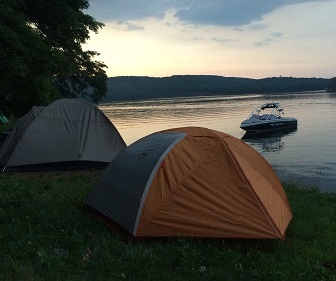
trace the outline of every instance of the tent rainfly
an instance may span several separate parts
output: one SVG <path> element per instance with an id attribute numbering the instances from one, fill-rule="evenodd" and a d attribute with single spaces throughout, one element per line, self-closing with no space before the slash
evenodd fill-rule
<path id="1" fill-rule="evenodd" d="M 105 169 L 86 199 L 84 206 L 112 225 L 116 225 L 134 238 L 161 237 L 241 238 L 262 239 L 275 238 L 284 239 L 285 232 L 292 218 L 292 214 L 286 194 L 276 174 L 269 164 L 259 153 L 239 139 L 224 133 L 204 128 L 193 127 L 166 130 L 149 135 L 133 143 L 120 153 Z"/>
<path id="2" fill-rule="evenodd" d="M 3 171 L 8 170 L 49 170 L 53 169 L 62 170 L 84 167 L 106 167 L 119 152 L 127 146 L 118 131 L 112 123 L 100 109 L 92 103 L 79 99 L 70 99 L 66 98 L 52 102 L 49 106 L 32 107 L 31 110 L 19 119 L 15 127 L 7 137 L 2 146 L 0 152 L 0 166 Z"/>

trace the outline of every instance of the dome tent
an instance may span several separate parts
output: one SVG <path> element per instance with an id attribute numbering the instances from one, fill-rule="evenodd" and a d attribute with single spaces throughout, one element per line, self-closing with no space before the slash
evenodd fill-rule
<path id="1" fill-rule="evenodd" d="M 199 127 L 188 127 L 167 130 L 155 133 L 136 141 L 120 153 L 105 169 L 85 201 L 86 207 L 99 214 L 103 219 L 119 226 L 134 237 L 193 237 L 216 238 L 283 238 L 292 215 L 286 194 L 277 176 L 269 164 L 259 153 L 239 139 L 224 133 Z"/>
<path id="2" fill-rule="evenodd" d="M 82 167 L 106 167 L 108 164 L 126 145 L 118 131 L 112 123 L 99 108 L 92 103 L 79 99 L 72 99 L 67 98 L 57 100 L 46 106 L 34 107 L 19 119 L 15 127 L 7 137 L 0 151 L 0 165 L 3 170 L 64 170 Z"/>

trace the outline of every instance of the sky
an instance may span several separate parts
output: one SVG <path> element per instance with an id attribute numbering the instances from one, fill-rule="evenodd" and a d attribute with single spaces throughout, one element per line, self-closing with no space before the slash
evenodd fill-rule
<path id="1" fill-rule="evenodd" d="M 319 0 L 315 1 L 295 0 L 89 0 L 90 7 L 85 12 L 106 25 L 96 34 L 92 33 L 89 40 L 82 48 L 100 53 L 95 59 L 107 65 L 106 73 L 108 77 L 125 76 L 138 76 L 165 77 L 175 75 L 216 75 L 230 77 L 260 78 L 279 77 L 331 78 L 336 76 L 336 0 Z"/>

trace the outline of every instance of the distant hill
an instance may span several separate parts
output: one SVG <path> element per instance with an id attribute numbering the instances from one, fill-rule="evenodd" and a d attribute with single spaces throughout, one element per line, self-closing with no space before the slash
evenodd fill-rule
<path id="1" fill-rule="evenodd" d="M 228 77 L 208 75 L 178 75 L 174 76 L 157 78 L 152 77 L 126 76 L 114 77 L 108 78 L 107 85 L 108 90 L 103 102 L 114 101 L 140 100 L 160 98 L 181 97 L 197 96 L 230 95 L 234 94 L 275 93 L 291 92 L 312 91 L 325 90 L 330 79 L 320 78 L 304 78 L 282 77 L 277 77 L 258 79 Z"/>

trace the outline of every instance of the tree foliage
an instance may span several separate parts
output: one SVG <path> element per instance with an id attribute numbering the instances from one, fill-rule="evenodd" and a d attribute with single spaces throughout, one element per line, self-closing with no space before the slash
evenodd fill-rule
<path id="1" fill-rule="evenodd" d="M 104 101 L 119 101 L 178 97 L 203 96 L 226 95 L 251 94 L 265 94 L 310 91 L 320 91 L 326 89 L 329 79 L 321 78 L 304 78 L 282 77 L 273 77 L 261 79 L 257 79 L 233 77 L 228 77 L 208 75 L 175 75 L 175 76 L 159 78 L 130 76 L 112 77 L 108 78 L 107 85 L 107 93 Z"/>
<path id="2" fill-rule="evenodd" d="M 334 93 L 336 92 L 336 77 L 334 77 L 330 79 L 328 84 L 327 91 L 327 92 Z"/>
<path id="3" fill-rule="evenodd" d="M 1 59 L 0 70 L 0 109 L 7 114 L 17 115 L 34 105 L 43 105 L 62 97 L 78 97 L 87 98 L 97 102 L 106 94 L 106 66 L 101 62 L 94 60 L 98 53 L 94 51 L 84 51 L 82 46 L 90 37 L 90 32 L 97 32 L 104 25 L 82 11 L 90 7 L 87 0 L 0 0 L 0 55 Z"/>

